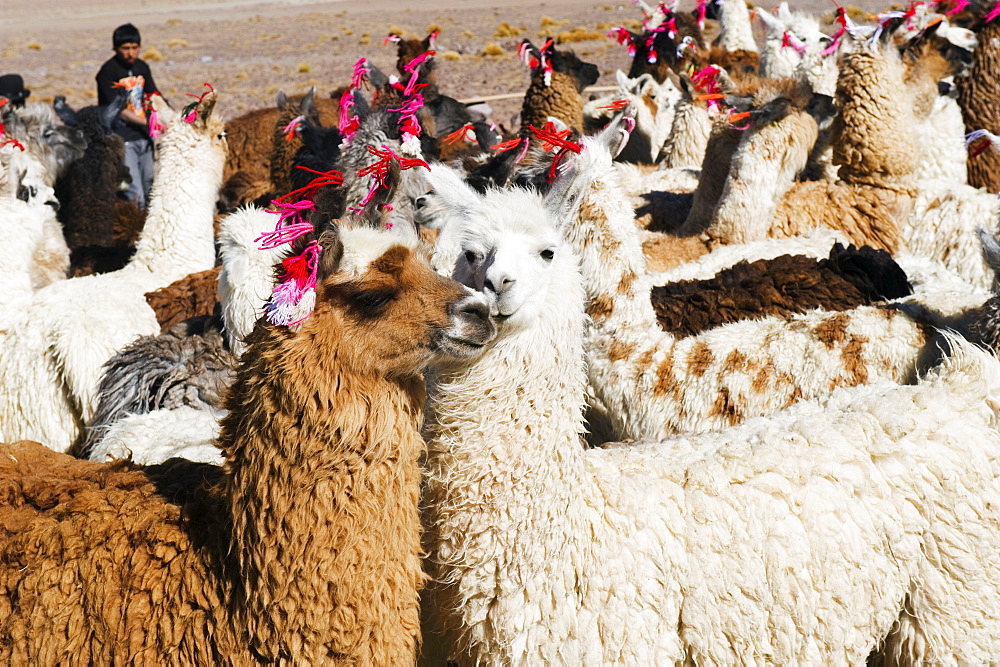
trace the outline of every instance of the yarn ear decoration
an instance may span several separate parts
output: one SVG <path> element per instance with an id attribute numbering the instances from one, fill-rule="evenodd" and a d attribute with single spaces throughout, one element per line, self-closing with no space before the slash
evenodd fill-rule
<path id="1" fill-rule="evenodd" d="M 424 160 L 417 158 L 404 158 L 395 153 L 392 149 L 383 144 L 380 150 L 372 146 L 367 147 L 368 152 L 380 160 L 358 171 L 357 175 L 361 177 L 372 176 L 372 184 L 369 191 L 358 207 L 347 208 L 359 216 L 363 212 L 364 207 L 372 200 L 379 189 L 389 187 L 386 181 L 391 163 L 395 161 L 399 164 L 400 172 L 417 167 L 422 167 L 429 170 L 429 166 Z M 391 228 L 391 223 L 387 223 L 387 227 Z"/>
<path id="2" fill-rule="evenodd" d="M 530 145 L 530 140 L 526 137 L 520 137 L 491 146 L 491 150 L 493 150 L 495 154 L 505 152 L 519 147 L 519 154 L 514 161 L 516 163 L 521 161 L 527 153 Z"/>
<path id="3" fill-rule="evenodd" d="M 631 32 L 624 27 L 619 27 L 611 29 L 607 34 L 607 36 L 616 40 L 618 44 L 627 46 L 628 55 L 633 58 L 636 53 L 635 41 Z"/>
<path id="4" fill-rule="evenodd" d="M 398 44 L 402 41 L 401 36 L 395 33 L 389 33 L 384 39 L 383 46 L 391 43 Z"/>
<path id="5" fill-rule="evenodd" d="M 367 84 L 367 80 L 366 76 L 371 70 L 365 66 L 368 64 L 366 59 L 362 57 L 355 64 L 352 73 L 350 88 L 353 89 L 360 89 Z"/>
<path id="6" fill-rule="evenodd" d="M 548 183 L 552 183 L 557 176 L 559 166 L 567 154 L 571 152 L 579 154 L 584 147 L 580 144 L 567 139 L 571 133 L 569 129 L 557 131 L 554 124 L 550 121 L 540 130 L 529 124 L 529 128 L 536 138 L 542 141 L 542 149 L 547 152 L 558 149 L 553 158 L 552 165 L 548 173 Z"/>
<path id="7" fill-rule="evenodd" d="M 260 243 L 258 247 L 262 250 L 272 249 L 285 244 L 294 242 L 298 238 L 314 231 L 313 225 L 303 220 L 302 215 L 307 211 L 315 210 L 315 204 L 310 200 L 302 200 L 291 203 L 283 202 L 279 200 L 273 200 L 272 204 L 277 210 L 271 212 L 278 214 L 279 218 L 274 230 L 260 235 L 254 241 Z"/>
<path id="8" fill-rule="evenodd" d="M 946 10 L 941 13 L 947 15 L 953 15 L 960 12 L 970 5 L 970 0 L 942 0 L 938 2 L 938 11 Z"/>
<path id="9" fill-rule="evenodd" d="M 361 123 L 359 117 L 355 114 L 350 114 L 349 111 L 354 105 L 354 94 L 353 89 L 349 88 L 342 95 L 339 102 L 339 113 L 338 128 L 343 138 L 342 143 L 346 145 L 350 143 L 354 136 L 360 128 Z"/>
<path id="10" fill-rule="evenodd" d="M 152 103 L 152 97 L 160 93 L 145 93 L 143 101 L 143 109 L 145 110 L 147 117 L 148 133 L 151 138 L 159 137 L 167 128 L 159 119 L 159 115 Z"/>
<path id="11" fill-rule="evenodd" d="M 207 82 L 202 84 L 210 89 L 205 91 L 199 96 L 188 92 L 186 95 L 197 99 L 184 107 L 181 114 L 183 120 L 188 123 L 193 123 L 196 119 L 197 115 L 197 107 L 209 93 L 215 92 L 213 86 Z"/>
<path id="12" fill-rule="evenodd" d="M 281 202 L 291 199 L 313 199 L 320 188 L 328 186 L 340 187 L 343 183 L 343 177 L 341 173 L 335 170 L 324 172 L 317 171 L 307 167 L 299 165 L 297 169 L 309 172 L 318 175 L 305 186 L 292 191 L 278 198 L 276 201 Z"/>
<path id="13" fill-rule="evenodd" d="M 475 141 L 475 127 L 469 122 L 453 132 L 446 135 L 442 140 L 443 143 L 452 145 L 464 140 L 469 141 L 471 132 L 471 141 Z"/>
<path id="14" fill-rule="evenodd" d="M 596 107 L 601 110 L 609 110 L 614 112 L 618 112 L 622 110 L 630 104 L 630 100 L 626 100 L 617 100 L 607 105 Z"/>
<path id="15" fill-rule="evenodd" d="M 984 17 L 984 21 L 988 23 L 1000 16 L 1000 0 L 999 0 L 988 13 Z"/>
<path id="16" fill-rule="evenodd" d="M 784 48 L 792 48 L 801 55 L 804 55 L 807 47 L 805 43 L 801 42 L 789 31 L 785 29 L 783 36 L 781 47 Z"/>
<path id="17" fill-rule="evenodd" d="M 15 148 L 19 149 L 21 152 L 25 152 L 26 150 L 25 146 L 21 142 L 15 138 L 10 138 L 0 143 L 0 148 L 5 147 L 3 146 L 11 145 Z M 0 133 L 0 137 L 3 137 L 2 133 Z"/>
<path id="18" fill-rule="evenodd" d="M 706 17 L 708 0 L 697 0 L 696 18 L 699 29 L 704 31 Z"/>
<path id="19" fill-rule="evenodd" d="M 269 300 L 264 306 L 264 314 L 270 323 L 280 326 L 295 326 L 309 317 L 315 306 L 318 271 L 318 258 L 322 248 L 316 241 L 312 241 L 300 254 L 285 258 L 282 262 L 283 273 L 272 292 Z"/>
<path id="20" fill-rule="evenodd" d="M 285 136 L 285 140 L 290 142 L 299 136 L 301 124 L 305 121 L 305 116 L 301 115 L 292 119 L 282 130 Z"/>
<path id="21" fill-rule="evenodd" d="M 993 143 L 988 130 L 980 129 L 969 133 L 965 135 L 965 142 L 968 152 L 968 157 L 972 158 L 976 157 L 986 151 Z"/>

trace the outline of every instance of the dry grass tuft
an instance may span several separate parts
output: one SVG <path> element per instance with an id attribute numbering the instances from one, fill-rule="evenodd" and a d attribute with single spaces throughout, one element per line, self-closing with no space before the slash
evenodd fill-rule
<path id="1" fill-rule="evenodd" d="M 302 62 L 297 67 L 297 73 L 307 73 L 311 72 L 311 68 L 308 63 Z"/>
<path id="2" fill-rule="evenodd" d="M 30 50 L 40 51 L 43 48 L 41 44 L 33 40 L 27 43 L 27 48 Z"/>
<path id="3" fill-rule="evenodd" d="M 488 43 L 484 48 L 481 55 L 488 57 L 499 57 L 505 55 L 506 51 L 502 47 L 497 44 L 493 43 Z"/>
<path id="4" fill-rule="evenodd" d="M 447 61 L 455 61 L 460 60 L 462 56 L 458 52 L 451 50 L 444 52 L 437 57 L 441 58 Z"/>
<path id="5" fill-rule="evenodd" d="M 512 26 L 506 22 L 501 22 L 496 29 L 494 36 L 498 39 L 517 37 L 522 33 L 522 30 Z"/>
<path id="6" fill-rule="evenodd" d="M 557 35 L 557 42 L 562 43 L 601 40 L 606 39 L 605 35 L 599 32 L 583 27 L 577 27 L 572 30 L 559 32 Z"/>
<path id="7" fill-rule="evenodd" d="M 188 42 L 182 39 L 176 38 L 172 38 L 167 44 L 168 47 L 187 47 L 189 46 Z"/>
<path id="8" fill-rule="evenodd" d="M 163 57 L 160 51 L 159 51 L 154 47 L 149 47 L 142 53 L 142 59 L 151 62 L 159 62 L 163 60 Z"/>

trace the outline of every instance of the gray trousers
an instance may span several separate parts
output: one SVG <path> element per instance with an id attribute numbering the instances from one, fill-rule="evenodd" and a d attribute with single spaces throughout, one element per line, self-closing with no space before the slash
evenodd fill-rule
<path id="1" fill-rule="evenodd" d="M 140 206 L 146 208 L 153 179 L 154 163 L 153 144 L 151 140 L 144 139 L 135 141 L 125 142 L 124 147 L 124 164 L 128 168 L 132 181 L 126 192 L 126 197 Z"/>

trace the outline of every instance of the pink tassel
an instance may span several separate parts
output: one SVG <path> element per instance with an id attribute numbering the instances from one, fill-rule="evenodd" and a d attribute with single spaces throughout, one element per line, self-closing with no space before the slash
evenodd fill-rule
<path id="1" fill-rule="evenodd" d="M 371 146 L 367 147 L 368 152 L 380 160 L 358 171 L 358 177 L 372 176 L 373 181 L 368 193 L 361 203 L 362 207 L 366 205 L 371 201 L 378 189 L 388 187 L 385 180 L 388 173 L 389 166 L 393 160 L 398 161 L 401 172 L 416 167 L 422 167 L 429 170 L 429 165 L 423 160 L 416 158 L 402 158 L 386 145 L 381 145 L 382 151 Z M 360 214 L 361 208 L 350 208 L 356 213 Z"/>
<path id="2" fill-rule="evenodd" d="M 366 82 L 366 75 L 371 71 L 366 67 L 367 63 L 366 58 L 360 58 L 356 63 L 353 70 L 350 87 L 354 89 L 361 89 Z"/>
<path id="3" fill-rule="evenodd" d="M 313 241 L 299 255 L 286 258 L 282 262 L 283 273 L 278 284 L 272 291 L 271 297 L 264 307 L 264 313 L 270 323 L 280 326 L 294 326 L 308 318 L 315 306 L 315 292 L 318 276 L 318 257 L 322 249 L 317 242 Z"/>
<path id="4" fill-rule="evenodd" d="M 339 104 L 340 110 L 340 114 L 338 122 L 338 128 L 343 138 L 343 144 L 350 143 L 360 127 L 360 120 L 358 116 L 349 114 L 349 110 L 353 105 L 354 96 L 352 90 L 348 89 L 341 97 Z"/>
<path id="5" fill-rule="evenodd" d="M 706 17 L 707 6 L 708 0 L 698 0 L 697 7 L 697 21 L 699 29 L 704 30 Z"/>
<path id="6" fill-rule="evenodd" d="M 397 34 L 393 33 L 389 33 L 385 38 L 382 45 L 387 45 L 388 43 L 392 43 L 397 44 L 401 42 L 401 37 Z"/>
<path id="7" fill-rule="evenodd" d="M 782 48 L 786 48 L 789 47 L 801 54 L 806 51 L 806 44 L 798 41 L 792 34 L 791 32 L 786 30 L 783 34 Z"/>
<path id="8" fill-rule="evenodd" d="M 999 16 L 1000 16 L 1000 0 L 994 6 L 989 13 L 986 14 L 984 18 L 985 22 L 990 22 Z"/>
<path id="9" fill-rule="evenodd" d="M 286 141 L 291 141 L 298 136 L 298 130 L 300 126 L 305 120 L 305 116 L 301 115 L 291 120 L 283 129 L 286 139 Z"/>
<path id="10" fill-rule="evenodd" d="M 304 200 L 292 203 L 286 203 L 276 199 L 272 203 L 279 211 L 272 211 L 280 216 L 274 231 L 262 234 L 254 240 L 260 243 L 259 249 L 271 249 L 292 241 L 315 230 L 312 225 L 302 220 L 302 214 L 306 211 L 315 209 L 314 203 L 308 200 Z"/>

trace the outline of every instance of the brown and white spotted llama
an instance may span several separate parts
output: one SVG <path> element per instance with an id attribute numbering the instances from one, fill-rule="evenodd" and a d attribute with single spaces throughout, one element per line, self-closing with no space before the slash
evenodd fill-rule
<path id="1" fill-rule="evenodd" d="M 564 235 L 580 258 L 591 324 L 584 340 L 591 391 L 605 408 L 618 438 L 661 438 L 673 433 L 691 433 L 733 425 L 755 416 L 769 414 L 802 399 L 825 394 L 837 388 L 873 382 L 880 378 L 909 383 L 936 353 L 936 334 L 931 326 L 917 321 L 897 308 L 868 306 L 837 313 L 817 311 L 784 319 L 772 318 L 738 322 L 682 339 L 661 330 L 650 300 L 650 284 L 637 229 L 626 200 L 617 186 L 611 160 L 617 136 L 623 136 L 625 121 L 618 119 L 601 135 L 585 138 L 586 149 L 574 157 L 580 178 L 592 179 L 575 220 L 564 227 Z"/>

